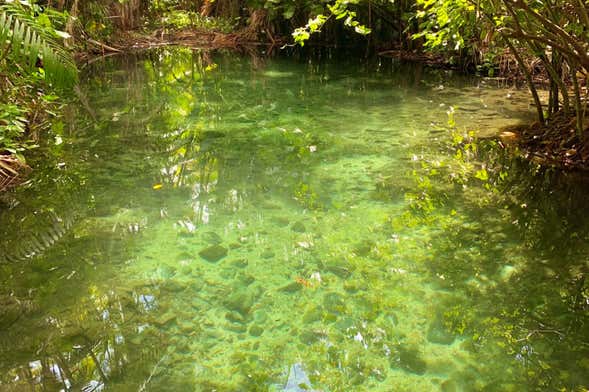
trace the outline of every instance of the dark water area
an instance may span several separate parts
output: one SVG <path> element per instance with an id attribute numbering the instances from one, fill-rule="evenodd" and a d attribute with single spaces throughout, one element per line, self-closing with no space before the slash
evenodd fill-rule
<path id="1" fill-rule="evenodd" d="M 483 138 L 501 127 L 530 119 L 527 92 L 494 81 L 380 59 L 370 61 L 327 54 L 319 59 L 263 58 L 177 48 L 106 59 L 86 67 L 82 80 L 83 103 L 72 104 L 53 126 L 48 143 L 40 149 L 33 175 L 22 188 L 0 195 L 0 390 L 162 391 L 299 391 L 502 391 L 583 390 L 589 386 L 588 202 L 589 183 L 582 175 L 541 168 L 495 140 Z"/>

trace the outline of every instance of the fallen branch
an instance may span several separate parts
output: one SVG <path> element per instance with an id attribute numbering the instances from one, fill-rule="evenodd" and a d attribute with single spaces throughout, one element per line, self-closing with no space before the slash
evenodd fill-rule
<path id="1" fill-rule="evenodd" d="M 166 355 L 162 356 L 158 362 L 155 365 L 150 373 L 148 377 L 143 383 L 138 390 L 138 392 L 142 392 L 146 391 L 147 386 L 157 371 L 159 365 L 168 357 L 167 353 Z"/>
<path id="2" fill-rule="evenodd" d="M 97 41 L 90 38 L 88 38 L 87 41 L 92 44 L 93 44 L 102 48 L 104 52 L 105 49 L 112 52 L 122 52 L 122 50 L 115 48 Z"/>

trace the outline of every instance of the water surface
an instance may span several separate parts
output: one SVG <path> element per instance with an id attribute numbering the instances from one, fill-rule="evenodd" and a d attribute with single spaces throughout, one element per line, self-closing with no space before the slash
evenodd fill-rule
<path id="1" fill-rule="evenodd" d="M 55 127 L 30 183 L 0 199 L 0 390 L 76 390 L 279 391 L 294 385 L 288 374 L 294 369 L 318 391 L 476 391 L 571 390 L 589 385 L 589 356 L 587 269 L 587 184 L 513 158 L 495 141 L 476 142 L 472 129 L 484 135 L 529 116 L 527 93 L 489 81 L 387 61 L 366 62 L 329 58 L 318 61 L 260 58 L 176 48 L 111 59 L 89 65 L 82 83 L 85 104 L 73 105 Z"/>

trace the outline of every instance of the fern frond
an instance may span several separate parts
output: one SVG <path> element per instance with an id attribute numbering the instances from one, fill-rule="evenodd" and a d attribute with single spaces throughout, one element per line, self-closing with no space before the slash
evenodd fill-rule
<path id="1" fill-rule="evenodd" d="M 0 53 L 8 52 L 11 59 L 21 67 L 30 71 L 35 69 L 39 57 L 42 61 L 43 68 L 47 82 L 59 87 L 69 87 L 77 82 L 77 68 L 71 56 L 65 48 L 59 44 L 53 35 L 53 29 L 41 25 L 18 2 L 0 5 Z"/>

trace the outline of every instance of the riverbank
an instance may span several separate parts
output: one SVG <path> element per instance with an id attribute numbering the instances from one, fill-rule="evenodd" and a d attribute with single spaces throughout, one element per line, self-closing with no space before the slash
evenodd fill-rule
<path id="1" fill-rule="evenodd" d="M 528 159 L 544 166 L 549 166 L 564 170 L 574 170 L 589 171 L 589 117 L 585 117 L 583 123 L 585 124 L 583 135 L 576 132 L 577 117 L 573 114 L 565 114 L 559 111 L 545 125 L 537 122 L 507 128 L 499 135 L 501 139 L 520 148 Z"/>

